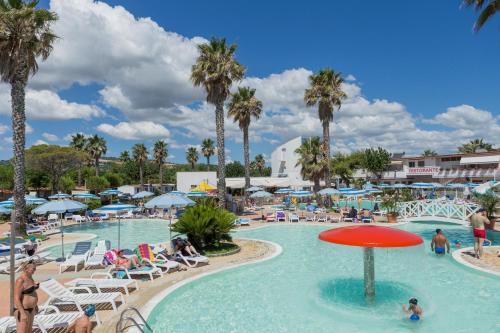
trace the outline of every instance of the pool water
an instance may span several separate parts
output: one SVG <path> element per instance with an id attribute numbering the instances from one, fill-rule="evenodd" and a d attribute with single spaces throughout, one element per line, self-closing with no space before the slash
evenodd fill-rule
<path id="1" fill-rule="evenodd" d="M 404 332 L 421 333 L 436 332 L 445 333 L 500 332 L 500 284 L 498 278 L 466 268 L 454 262 L 450 256 L 438 257 L 430 252 L 430 240 L 437 225 L 432 224 L 406 224 L 400 228 L 420 234 L 425 240 L 424 245 L 410 248 L 375 249 L 376 281 L 376 299 L 372 302 L 366 301 L 363 295 L 363 276 L 362 249 L 326 243 L 318 240 L 318 234 L 328 226 L 274 225 L 264 228 L 238 232 L 236 236 L 254 238 L 276 242 L 283 247 L 283 254 L 264 262 L 247 265 L 210 275 L 178 288 L 155 307 L 147 320 L 156 332 L 196 333 L 215 332 L 221 333 L 228 332 L 240 333 L 253 332 L 271 333 L 288 332 L 368 332 L 393 333 Z M 417 297 L 424 311 L 424 318 L 419 322 L 410 322 L 400 308 L 411 297 Z M 460 226 L 440 225 L 450 240 L 460 240 L 465 247 L 472 243 L 469 230 Z"/>

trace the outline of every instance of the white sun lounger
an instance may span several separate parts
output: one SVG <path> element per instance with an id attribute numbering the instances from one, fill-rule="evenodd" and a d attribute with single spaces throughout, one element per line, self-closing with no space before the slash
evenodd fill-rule
<path id="1" fill-rule="evenodd" d="M 150 279 L 152 281 L 154 280 L 154 276 L 158 274 L 161 278 L 163 276 L 163 272 L 161 268 L 157 267 L 149 266 L 151 267 L 140 268 L 129 270 L 119 266 L 113 265 L 108 272 L 108 273 L 113 274 L 113 272 L 123 271 L 127 277 L 128 279 L 132 279 L 133 276 L 142 276 L 147 275 Z"/>
<path id="2" fill-rule="evenodd" d="M 292 213 L 288 215 L 288 221 L 291 222 L 300 222 L 300 219 L 298 215 L 296 214 L 292 214 Z"/>
<path id="3" fill-rule="evenodd" d="M 157 267 L 163 269 L 165 269 L 165 273 L 167 273 L 172 269 L 179 269 L 180 265 L 180 263 L 176 261 L 170 260 L 163 255 L 159 254 L 155 256 L 155 260 L 156 261 L 152 262 L 146 258 L 142 258 L 142 260 L 153 267 Z"/>
<path id="4" fill-rule="evenodd" d="M 123 296 L 121 292 L 103 293 L 92 293 L 88 287 L 78 287 L 66 288 L 57 281 L 53 279 L 48 280 L 40 283 L 40 287 L 49 297 L 46 303 L 48 305 L 59 305 L 76 304 L 77 308 L 82 311 L 82 305 L 95 304 L 93 305 L 104 304 L 111 304 L 114 311 L 117 311 L 116 299 L 118 298 L 121 302 L 121 304 L 126 304 Z M 86 291 L 86 293 L 80 293 L 76 294 L 72 292 L 74 290 Z"/>
<path id="5" fill-rule="evenodd" d="M 34 317 L 33 328 L 38 329 L 43 333 L 47 333 L 50 329 L 59 329 L 68 327 L 75 322 L 78 318 L 82 316 L 82 312 L 65 312 L 61 313 L 56 307 L 50 306 L 46 306 Z M 16 321 L 14 317 L 5 317 L 0 319 L 0 333 L 8 333 L 16 331 Z M 96 320 L 99 326 L 100 325 L 100 321 L 96 314 Z"/>
<path id="6" fill-rule="evenodd" d="M 60 274 L 68 268 L 73 267 L 75 272 L 77 271 L 79 266 L 81 265 L 85 265 L 85 263 L 87 259 L 90 254 L 90 252 L 86 252 L 85 254 L 81 255 L 76 255 L 68 254 L 66 257 L 65 261 L 60 263 L 59 266 L 59 274 Z"/>
<path id="7" fill-rule="evenodd" d="M 328 220 L 328 216 L 326 215 L 322 215 L 320 216 L 315 220 L 318 222 L 327 222 Z"/>
<path id="8" fill-rule="evenodd" d="M 77 278 L 72 280 L 65 283 L 66 286 L 73 287 L 79 287 L 83 286 L 96 289 L 98 293 L 102 293 L 102 289 L 122 289 L 128 297 L 130 290 L 132 286 L 135 290 L 139 290 L 137 280 L 131 279 L 119 279 L 113 278 L 111 274 L 103 272 L 99 272 L 92 274 L 90 278 Z"/>
<path id="9" fill-rule="evenodd" d="M 209 258 L 205 256 L 183 256 L 180 252 L 180 251 L 176 253 L 176 256 L 181 260 L 189 267 L 195 267 L 200 263 L 207 263 L 208 265 L 209 259 Z"/>

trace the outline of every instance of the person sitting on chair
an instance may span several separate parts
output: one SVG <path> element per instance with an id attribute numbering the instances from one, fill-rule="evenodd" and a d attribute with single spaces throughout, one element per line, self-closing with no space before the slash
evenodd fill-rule
<path id="1" fill-rule="evenodd" d="M 174 242 L 174 253 L 176 253 L 180 251 L 182 255 L 187 256 L 200 256 L 200 255 L 191 243 L 187 240 L 185 240 L 179 237 L 177 237 Z"/>

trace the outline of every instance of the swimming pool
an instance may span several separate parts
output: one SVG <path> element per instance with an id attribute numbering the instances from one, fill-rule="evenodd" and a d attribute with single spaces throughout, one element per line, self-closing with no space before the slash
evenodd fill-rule
<path id="1" fill-rule="evenodd" d="M 377 296 L 373 303 L 366 303 L 363 294 L 362 249 L 324 243 L 317 239 L 317 234 L 328 226 L 274 225 L 260 229 L 238 232 L 237 236 L 269 240 L 280 244 L 283 248 L 283 253 L 272 260 L 239 267 L 204 277 L 182 286 L 174 291 L 154 308 L 148 319 L 154 330 L 160 332 L 193 333 L 218 332 L 301 332 L 423 332 L 462 333 L 477 332 L 478 328 L 483 332 L 500 332 L 500 319 L 498 309 L 500 302 L 500 284 L 497 277 L 482 274 L 459 265 L 449 256 L 440 259 L 429 251 L 429 242 L 435 230 L 435 225 L 411 223 L 400 227 L 420 235 L 426 240 L 424 245 L 412 248 L 375 250 Z M 413 296 L 417 297 L 424 310 L 424 318 L 419 322 L 411 322 L 403 316 L 400 306 Z M 451 240 L 460 240 L 465 247 L 471 243 L 469 231 L 463 227 L 450 225 L 440 225 Z"/>

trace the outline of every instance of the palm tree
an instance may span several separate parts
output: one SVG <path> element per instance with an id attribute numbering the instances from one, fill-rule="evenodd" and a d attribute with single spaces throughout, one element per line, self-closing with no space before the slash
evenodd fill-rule
<path id="1" fill-rule="evenodd" d="M 309 77 L 310 88 L 306 89 L 304 95 L 304 100 L 307 106 L 313 106 L 318 105 L 318 110 L 319 118 L 322 124 L 323 130 L 323 151 L 325 158 L 330 159 L 330 141 L 329 124 L 333 119 L 333 113 L 336 107 L 339 111 L 342 102 L 347 96 L 342 90 L 341 84 L 343 83 L 343 79 L 340 74 L 329 68 L 321 69 L 318 74 L 314 74 Z M 324 175 L 325 177 L 325 186 L 330 188 L 331 184 L 330 166 L 327 162 Z"/>
<path id="2" fill-rule="evenodd" d="M 13 195 L 15 203 L 11 221 L 16 223 L 11 223 L 10 249 L 13 254 L 16 229 L 17 224 L 20 230 L 25 230 L 25 157 L 24 153 L 25 147 L 25 89 L 30 75 L 34 75 L 38 69 L 37 59 L 47 60 L 53 48 L 53 44 L 57 37 L 51 30 L 51 24 L 57 20 L 57 15 L 49 10 L 36 8 L 38 1 L 34 0 L 27 1 L 19 0 L 0 0 L 0 76 L 2 81 L 11 85 L 11 92 L 12 123 L 14 184 Z M 14 290 L 15 274 L 10 274 L 10 306 L 12 314 L 14 303 Z M 15 269 L 14 256 L 11 256 L 10 268 L 13 273 Z"/>
<path id="3" fill-rule="evenodd" d="M 479 16 L 474 25 L 474 31 L 478 32 L 488 20 L 500 10 L 500 0 L 464 0 L 463 3 L 466 7 L 474 6 L 476 11 L 480 12 Z"/>
<path id="4" fill-rule="evenodd" d="M 159 168 L 159 179 L 160 191 L 161 191 L 163 183 L 163 166 L 166 161 L 168 154 L 167 144 L 164 140 L 159 140 L 155 142 L 153 150 L 154 150 L 153 155 L 154 153 L 154 159 L 157 164 Z"/>
<path id="5" fill-rule="evenodd" d="M 437 156 L 438 155 L 437 152 L 431 149 L 426 149 L 422 154 L 422 156 L 427 157 Z"/>
<path id="6" fill-rule="evenodd" d="M 85 151 L 93 158 L 95 162 L 96 176 L 99 176 L 99 161 L 102 156 L 106 154 L 107 150 L 107 145 L 105 139 L 96 135 L 94 135 L 87 139 L 87 144 L 85 148 Z"/>
<path id="7" fill-rule="evenodd" d="M 144 182 L 143 175 L 144 169 L 144 164 L 148 157 L 148 151 L 145 145 L 141 143 L 142 144 L 135 144 L 132 148 L 132 152 L 134 161 L 139 165 L 139 170 L 140 180 L 141 190 L 144 190 Z"/>
<path id="8" fill-rule="evenodd" d="M 296 166 L 301 166 L 301 173 L 304 179 L 308 179 L 314 182 L 314 192 L 318 192 L 320 189 L 320 180 L 324 175 L 326 169 L 329 162 L 327 158 L 326 160 L 323 151 L 323 147 L 319 137 L 316 136 L 305 140 L 300 147 L 296 149 L 295 153 L 299 155 Z"/>
<path id="9" fill-rule="evenodd" d="M 126 149 L 125 151 L 121 152 L 119 158 L 119 160 L 123 163 L 125 163 L 130 161 L 130 155 L 128 151 Z"/>
<path id="10" fill-rule="evenodd" d="M 261 154 L 259 154 L 255 156 L 255 161 L 254 159 L 256 169 L 258 170 L 259 176 L 261 176 L 263 175 L 263 171 L 265 167 L 265 159 L 263 155 Z"/>
<path id="11" fill-rule="evenodd" d="M 478 151 L 479 150 L 484 150 L 489 151 L 494 150 L 492 144 L 483 141 L 482 137 L 481 139 L 475 139 L 459 147 L 458 148 L 459 152 L 462 153 L 474 153 Z"/>
<path id="12" fill-rule="evenodd" d="M 244 75 L 245 68 L 235 60 L 234 56 L 237 46 L 234 44 L 228 46 L 225 39 L 212 38 L 210 42 L 198 45 L 199 55 L 195 64 L 192 66 L 191 79 L 195 86 L 203 86 L 207 94 L 206 100 L 215 106 L 218 165 L 218 197 L 220 206 L 225 208 L 225 196 L 226 192 L 225 179 L 225 158 L 224 135 L 224 103 L 230 93 L 230 87 L 234 81 L 240 81 Z"/>
<path id="13" fill-rule="evenodd" d="M 214 155 L 215 151 L 214 142 L 212 139 L 208 138 L 207 138 L 202 141 L 201 149 L 202 153 L 207 160 L 207 171 L 211 170 L 210 169 L 210 157 Z"/>
<path id="14" fill-rule="evenodd" d="M 234 122 L 238 122 L 240 128 L 243 132 L 244 157 L 245 171 L 245 189 L 250 188 L 250 171 L 249 148 L 248 130 L 252 117 L 258 119 L 262 112 L 262 102 L 255 97 L 255 90 L 248 87 L 239 87 L 237 91 L 232 94 L 232 98 L 229 104 L 228 116 L 234 118 Z"/>
<path id="15" fill-rule="evenodd" d="M 71 140 L 70 145 L 72 147 L 76 150 L 82 153 L 84 153 L 86 144 L 87 144 L 87 139 L 83 134 L 79 133 L 76 134 L 71 136 Z M 78 186 L 81 186 L 81 169 L 82 165 L 81 161 L 79 161 L 78 166 Z"/>
<path id="16" fill-rule="evenodd" d="M 189 147 L 186 152 L 186 158 L 187 162 L 191 164 L 191 167 L 194 172 L 196 162 L 198 161 L 199 155 L 196 147 Z"/>

